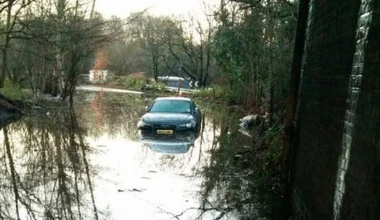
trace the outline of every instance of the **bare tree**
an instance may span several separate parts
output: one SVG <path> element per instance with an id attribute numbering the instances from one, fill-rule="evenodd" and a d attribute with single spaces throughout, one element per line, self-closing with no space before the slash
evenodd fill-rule
<path id="1" fill-rule="evenodd" d="M 176 26 L 175 20 L 169 17 L 162 16 L 156 17 L 139 13 L 135 15 L 130 17 L 128 23 L 128 30 L 130 35 L 132 35 L 132 40 L 139 44 L 143 50 L 146 54 L 145 56 L 149 63 L 149 67 L 151 75 L 152 75 L 156 81 L 160 73 L 160 69 L 164 59 L 166 48 L 167 35 L 173 34 L 168 32 L 170 26 Z"/>
<path id="2" fill-rule="evenodd" d="M 18 32 L 13 31 L 11 38 L 15 40 L 11 47 L 11 57 L 24 57 L 20 61 L 22 65 L 11 62 L 12 68 L 12 74 L 14 80 L 27 80 L 30 86 L 35 93 L 48 93 L 54 96 L 58 96 L 63 100 L 69 99 L 72 102 L 72 96 L 74 92 L 76 83 L 79 75 L 90 68 L 92 64 L 91 58 L 96 51 L 108 42 L 112 41 L 119 33 L 115 30 L 107 26 L 108 21 L 104 20 L 101 16 L 93 11 L 87 11 L 87 6 L 94 7 L 95 1 L 90 5 L 86 0 L 77 0 L 73 2 L 68 0 L 61 0 L 47 1 L 41 0 L 32 4 L 23 17 L 19 19 L 16 25 Z"/>
<path id="3" fill-rule="evenodd" d="M 7 71 L 8 52 L 10 44 L 11 36 L 11 34 L 13 30 L 19 15 L 23 10 L 33 2 L 33 0 L 21 0 L 23 1 L 15 0 L 8 0 L 0 2 L 0 14 L 1 16 L 5 10 L 6 15 L 4 16 L 6 17 L 5 24 L 5 30 L 3 33 L 3 39 L 2 57 L 1 61 L 0 80 L 0 87 L 1 89 L 4 85 L 5 76 Z"/>
<path id="4" fill-rule="evenodd" d="M 212 64 L 212 49 L 211 45 L 213 36 L 215 30 L 212 17 L 206 15 L 203 21 L 193 16 L 189 16 L 188 22 L 183 23 L 181 24 L 179 33 L 174 37 L 170 37 L 167 42 L 171 53 L 179 62 L 183 62 L 185 70 L 185 74 L 190 78 L 199 82 L 199 86 L 202 87 L 206 86 L 209 81 L 210 71 Z"/>

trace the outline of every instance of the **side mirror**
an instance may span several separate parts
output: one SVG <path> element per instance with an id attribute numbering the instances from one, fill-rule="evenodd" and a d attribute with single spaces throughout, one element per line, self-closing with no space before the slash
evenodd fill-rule
<path id="1" fill-rule="evenodd" d="M 145 111 L 147 112 L 149 110 L 149 106 L 145 106 Z"/>

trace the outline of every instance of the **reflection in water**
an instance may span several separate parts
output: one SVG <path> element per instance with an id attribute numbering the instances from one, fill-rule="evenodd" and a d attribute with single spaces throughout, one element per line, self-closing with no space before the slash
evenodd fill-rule
<path id="1" fill-rule="evenodd" d="M 43 117 L 31 117 L 27 116 L 21 121 L 3 127 L 0 156 L 2 165 L 1 174 L 1 182 L 0 213 L 1 219 L 99 219 L 96 204 L 93 196 L 92 179 L 92 170 L 87 158 L 88 147 L 83 140 L 84 131 L 78 125 L 75 114 L 74 109 L 60 107 L 59 111 L 54 111 Z M 90 207 L 82 205 L 91 203 Z"/>
<path id="2" fill-rule="evenodd" d="M 195 140 L 199 137 L 199 132 L 184 132 L 176 133 L 172 135 L 162 135 L 156 134 L 152 131 L 140 131 L 139 133 L 140 137 L 140 141 L 144 144 L 145 147 L 149 147 L 153 151 L 158 153 L 171 154 L 183 154 L 188 152 L 194 145 Z"/>
<path id="3" fill-rule="evenodd" d="M 214 135 L 215 140 L 210 152 L 210 163 L 203 169 L 204 178 L 202 186 L 202 203 L 201 210 L 205 213 L 212 211 L 218 211 L 218 216 L 214 219 L 232 219 L 229 215 L 233 214 L 238 219 L 281 219 L 281 212 L 282 198 L 281 190 L 278 184 L 279 173 L 274 172 L 267 168 L 272 166 L 273 158 L 277 152 L 269 152 L 261 143 L 262 137 L 259 139 L 260 130 L 254 131 L 250 137 L 240 132 L 237 124 L 230 121 L 238 122 L 237 114 L 231 114 L 226 115 L 220 115 L 221 119 L 214 121 L 220 125 L 220 135 Z M 218 130 L 218 125 L 213 127 Z"/>
<path id="4" fill-rule="evenodd" d="M 139 118 L 145 110 L 144 107 L 147 101 L 136 95 L 124 95 L 113 93 L 79 93 L 75 104 L 78 114 L 78 119 L 87 130 L 88 132 L 87 136 L 95 137 L 99 137 L 106 133 L 112 138 L 121 135 L 126 138 L 133 140 L 138 140 L 138 134 L 135 128 Z"/>
<path id="5" fill-rule="evenodd" d="M 251 219 L 256 216 L 260 207 L 255 179 L 259 176 L 254 173 L 252 168 L 257 161 L 238 156 L 237 152 L 246 151 L 247 147 L 252 145 L 252 139 L 240 134 L 237 130 L 240 116 L 233 112 L 211 109 L 209 114 L 206 108 L 202 109 L 206 116 L 200 133 L 186 133 L 170 136 L 157 136 L 151 133 L 138 133 L 136 126 L 138 119 L 144 112 L 144 106 L 151 101 L 139 96 L 99 93 L 79 93 L 73 109 L 57 103 L 41 112 L 35 112 L 10 125 L 3 124 L 0 136 L 0 186 L 0 219 L 97 219 L 113 219 L 117 220 L 132 219 L 160 220 L 173 219 L 197 219 L 201 220 L 222 219 Z"/>

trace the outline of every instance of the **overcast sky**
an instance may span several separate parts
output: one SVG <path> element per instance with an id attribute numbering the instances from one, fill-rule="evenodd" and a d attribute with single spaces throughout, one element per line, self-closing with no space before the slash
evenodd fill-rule
<path id="1" fill-rule="evenodd" d="M 207 2 L 207 4 L 218 4 L 221 0 L 96 0 L 96 10 L 104 15 L 104 17 L 110 17 L 111 15 L 115 15 L 119 17 L 124 18 L 128 17 L 129 13 L 143 10 L 149 8 L 149 13 L 156 15 L 179 15 L 184 14 L 186 15 L 190 13 L 203 14 L 203 2 Z"/>

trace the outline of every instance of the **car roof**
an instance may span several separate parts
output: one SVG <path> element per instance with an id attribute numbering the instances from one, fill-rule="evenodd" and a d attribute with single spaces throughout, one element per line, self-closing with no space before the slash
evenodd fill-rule
<path id="1" fill-rule="evenodd" d="M 191 99 L 186 97 L 179 97 L 173 96 L 175 97 L 160 97 L 155 99 L 158 100 L 178 100 L 187 101 L 191 101 Z"/>

